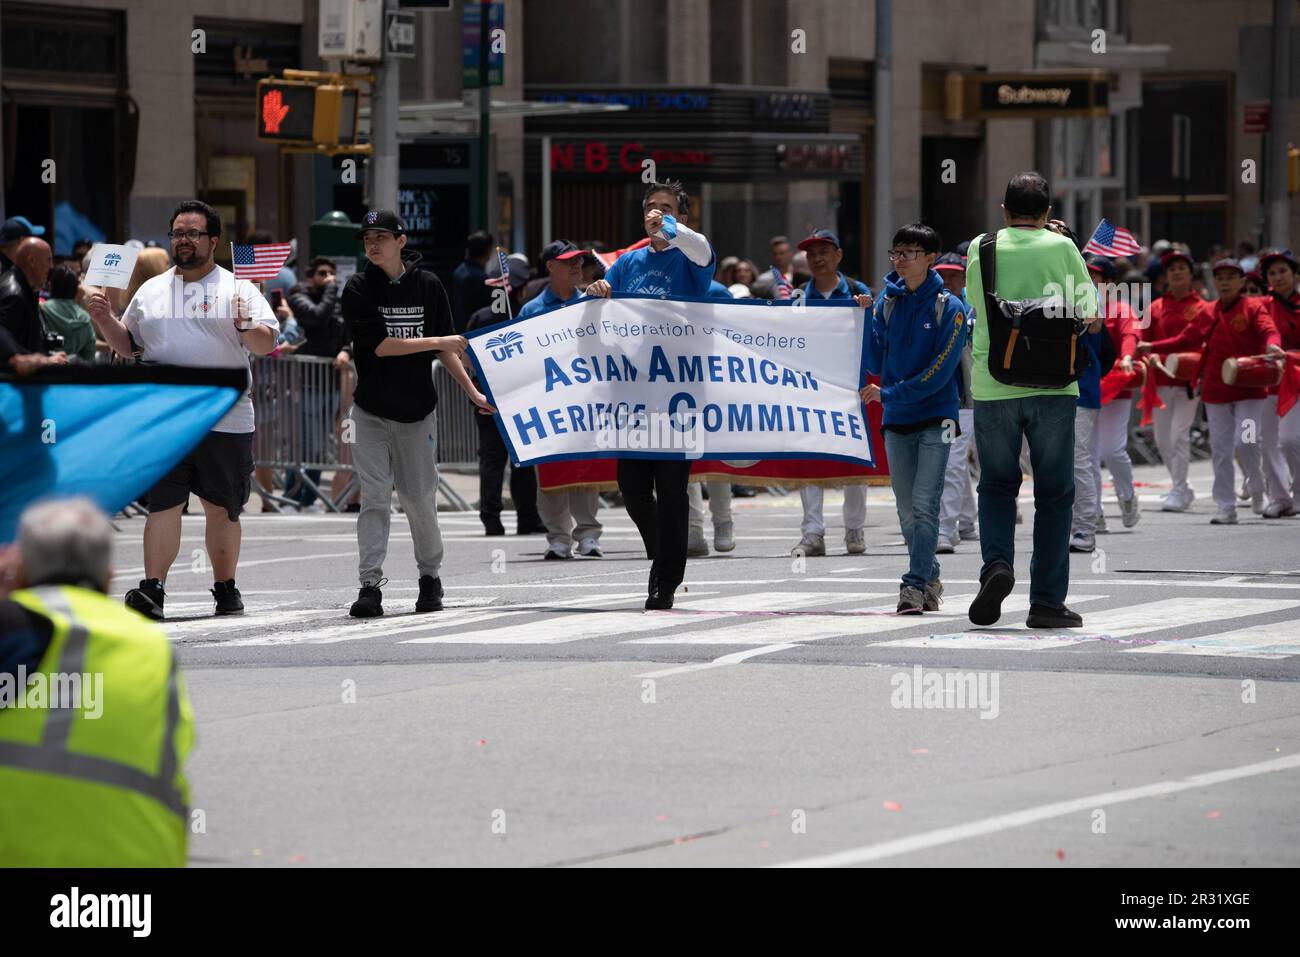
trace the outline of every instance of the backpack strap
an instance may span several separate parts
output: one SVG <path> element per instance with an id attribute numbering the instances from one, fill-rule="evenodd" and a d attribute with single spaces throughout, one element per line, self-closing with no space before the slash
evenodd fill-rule
<path id="1" fill-rule="evenodd" d="M 987 233 L 982 236 L 979 246 L 981 281 L 985 298 L 996 297 L 996 248 L 997 230 L 992 233 Z"/>

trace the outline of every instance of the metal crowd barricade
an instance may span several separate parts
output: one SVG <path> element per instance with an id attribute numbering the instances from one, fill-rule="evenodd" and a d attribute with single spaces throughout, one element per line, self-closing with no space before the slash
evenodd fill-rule
<path id="1" fill-rule="evenodd" d="M 259 495 L 279 512 L 298 503 L 274 491 L 275 484 L 287 490 L 299 481 L 316 493 L 328 511 L 340 512 L 356 491 L 358 482 L 346 439 L 351 432 L 346 409 L 341 407 L 344 389 L 341 375 L 356 376 L 351 367 L 340 374 L 329 357 L 295 356 L 252 356 L 252 397 L 255 411 L 254 462 L 256 469 L 268 468 L 280 473 L 278 483 L 273 480 L 269 488 L 255 477 L 254 486 Z M 476 435 L 466 458 L 466 437 L 474 432 L 473 407 L 448 374 L 439 367 L 435 374 L 439 396 L 438 422 L 440 459 L 453 467 L 464 462 L 477 466 Z M 306 473 L 310 471 L 348 474 L 349 480 L 334 498 Z M 440 474 L 438 488 L 453 510 L 470 510 L 470 506 Z"/>

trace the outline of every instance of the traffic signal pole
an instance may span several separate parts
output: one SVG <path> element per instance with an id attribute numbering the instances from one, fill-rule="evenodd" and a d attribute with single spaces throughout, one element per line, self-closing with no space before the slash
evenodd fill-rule
<path id="1" fill-rule="evenodd" d="M 489 28 L 490 0 L 481 0 L 479 16 L 479 58 L 478 62 L 479 82 L 479 181 L 478 212 L 479 228 L 490 230 L 489 207 L 491 158 L 490 109 Z"/>
<path id="2" fill-rule="evenodd" d="M 400 97 L 400 60 L 387 55 L 375 71 L 376 79 L 371 100 L 371 139 L 374 151 L 370 159 L 369 192 L 368 208 L 398 210 L 399 166 L 398 125 Z M 400 0 L 385 0 L 386 10 L 398 10 Z"/>

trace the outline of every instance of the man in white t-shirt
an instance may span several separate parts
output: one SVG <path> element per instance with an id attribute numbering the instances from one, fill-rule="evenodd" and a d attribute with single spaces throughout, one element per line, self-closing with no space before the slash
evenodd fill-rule
<path id="1" fill-rule="evenodd" d="M 144 362 L 201 367 L 242 368 L 251 375 L 248 354 L 266 355 L 275 348 L 279 327 L 272 310 L 256 287 L 215 264 L 213 256 L 220 241 L 220 217 L 207 204 L 193 200 L 182 202 L 173 213 L 169 235 L 175 267 L 143 283 L 120 320 L 113 316 L 106 296 L 100 292 L 89 297 L 89 310 L 98 334 L 121 356 L 137 355 Z M 250 490 L 254 412 L 248 390 L 195 448 L 148 492 L 144 548 L 145 579 L 126 595 L 126 605 L 155 620 L 163 620 L 164 582 L 180 548 L 182 509 L 192 491 L 203 504 L 206 522 L 205 543 L 214 574 L 213 594 L 218 615 L 243 613 L 243 602 L 234 580 L 241 540 L 239 516 Z"/>

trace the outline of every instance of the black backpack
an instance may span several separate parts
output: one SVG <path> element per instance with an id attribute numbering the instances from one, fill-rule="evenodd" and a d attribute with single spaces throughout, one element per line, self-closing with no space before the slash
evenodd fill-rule
<path id="1" fill-rule="evenodd" d="M 1089 364 L 1088 350 L 1080 339 L 1091 320 L 1075 317 L 1075 305 L 1052 297 L 1008 301 L 996 296 L 996 232 L 983 235 L 979 247 L 980 267 L 989 337 L 988 368 L 995 381 L 1008 385 L 1027 388 L 1060 389 L 1077 381 Z"/>

